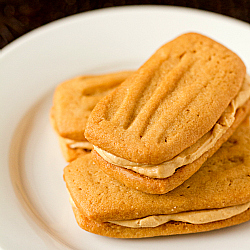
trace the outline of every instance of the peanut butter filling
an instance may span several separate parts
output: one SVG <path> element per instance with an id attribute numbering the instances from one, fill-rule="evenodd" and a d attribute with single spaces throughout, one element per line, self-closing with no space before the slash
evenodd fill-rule
<path id="1" fill-rule="evenodd" d="M 250 76 L 246 75 L 241 88 L 239 92 L 235 98 L 231 101 L 229 105 L 223 113 L 220 118 L 211 130 L 202 137 L 194 144 L 180 153 L 180 154 L 168 161 L 155 165 L 150 165 L 132 162 L 130 161 L 114 155 L 106 151 L 94 146 L 94 148 L 101 157 L 108 162 L 112 164 L 120 166 L 146 176 L 153 178 L 166 178 L 174 174 L 177 169 L 185 165 L 189 164 L 193 162 L 214 146 L 220 137 L 226 132 L 229 127 L 231 127 L 235 119 L 235 115 L 238 108 L 242 106 L 248 100 L 250 96 Z"/>
<path id="2" fill-rule="evenodd" d="M 135 228 L 152 227 L 156 227 L 166 223 L 170 221 L 174 221 L 185 222 L 193 224 L 203 224 L 227 219 L 242 213 L 250 208 L 250 202 L 243 204 L 224 208 L 216 209 L 211 209 L 195 211 L 185 212 L 167 215 L 154 215 L 139 219 L 128 220 L 110 221 L 108 222 L 110 223 L 126 227 Z M 72 207 L 77 208 L 71 196 L 69 198 Z"/>
<path id="3" fill-rule="evenodd" d="M 72 148 L 70 149 L 80 148 L 84 149 L 91 150 L 93 149 L 93 145 L 90 142 L 86 141 L 77 141 L 69 139 L 65 139 L 65 141 L 68 147 Z"/>
<path id="4" fill-rule="evenodd" d="M 244 212 L 245 211 L 250 208 L 250 202 L 240 205 L 229 207 L 218 209 L 205 210 L 186 212 L 168 215 L 158 215 L 150 216 L 140 219 L 131 220 L 117 221 L 108 221 L 111 223 L 123 226 L 132 228 L 155 227 L 159 226 L 166 223 L 170 221 L 174 221 L 185 222 L 193 224 L 203 224 L 227 219 Z"/>

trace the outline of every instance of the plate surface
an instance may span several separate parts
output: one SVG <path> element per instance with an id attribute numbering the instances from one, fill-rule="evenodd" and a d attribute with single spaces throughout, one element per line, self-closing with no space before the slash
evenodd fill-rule
<path id="1" fill-rule="evenodd" d="M 161 6 L 134 6 L 105 9 L 79 14 L 59 20 L 32 31 L 8 45 L 1 51 L 0 66 L 1 131 L 0 186 L 0 247 L 5 250 L 22 249 L 145 249 L 249 249 L 250 239 L 250 221 L 238 226 L 200 234 L 142 239 L 125 240 L 108 238 L 91 234 L 80 229 L 76 223 L 68 200 L 68 196 L 62 176 L 63 169 L 67 164 L 63 159 L 59 148 L 57 139 L 49 123 L 49 113 L 54 89 L 60 82 L 80 74 L 97 74 L 121 70 L 136 69 L 159 47 L 168 41 L 185 32 L 194 31 L 209 36 L 222 43 L 237 53 L 250 69 L 250 28 L 249 24 L 216 14 L 184 8 Z"/>

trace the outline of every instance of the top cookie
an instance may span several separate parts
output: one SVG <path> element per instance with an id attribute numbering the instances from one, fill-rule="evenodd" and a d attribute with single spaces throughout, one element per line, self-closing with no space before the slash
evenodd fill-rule
<path id="1" fill-rule="evenodd" d="M 180 36 L 163 46 L 143 65 L 112 93 L 107 96 L 98 103 L 91 114 L 85 132 L 86 138 L 94 145 L 112 154 L 133 162 L 155 164 L 169 160 L 193 144 L 212 128 L 230 102 L 237 94 L 241 86 L 246 73 L 245 65 L 237 55 L 222 45 L 203 35 L 193 33 L 189 33 Z"/>

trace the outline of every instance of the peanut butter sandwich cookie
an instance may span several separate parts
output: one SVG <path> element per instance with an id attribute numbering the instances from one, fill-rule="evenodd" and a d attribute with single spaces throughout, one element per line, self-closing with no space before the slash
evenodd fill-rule
<path id="1" fill-rule="evenodd" d="M 91 151 L 93 147 L 84 136 L 84 132 L 89 114 L 100 99 L 109 93 L 129 76 L 132 72 L 129 71 L 120 72 L 109 74 L 93 76 L 82 76 L 74 78 L 60 84 L 56 89 L 54 95 L 53 106 L 51 110 L 51 122 L 58 135 L 61 148 L 65 159 L 69 162 L 75 159 L 80 155 L 85 154 Z"/>
<path id="2" fill-rule="evenodd" d="M 152 55 L 150 59 L 128 78 L 113 92 L 101 100 L 91 113 L 85 132 L 86 138 L 94 145 L 93 160 L 107 173 L 121 182 L 130 187 L 152 194 L 164 194 L 177 187 L 195 173 L 205 161 L 209 157 L 226 141 L 247 114 L 250 104 L 250 78 L 246 74 L 245 65 L 237 55 L 222 45 L 205 36 L 194 33 L 189 33 L 180 36 L 164 45 Z"/>
<path id="3" fill-rule="evenodd" d="M 64 177 L 70 196 L 70 200 L 77 222 L 82 229 L 93 233 L 111 237 L 124 238 L 136 238 L 166 235 L 194 233 L 213 230 L 238 224 L 250 220 L 250 127 L 248 118 L 222 146 L 212 157 L 207 160 L 197 172 L 180 186 L 166 194 L 158 195 L 150 194 L 127 187 L 101 170 L 92 160 L 90 154 L 81 157 L 69 164 L 64 171 Z"/>

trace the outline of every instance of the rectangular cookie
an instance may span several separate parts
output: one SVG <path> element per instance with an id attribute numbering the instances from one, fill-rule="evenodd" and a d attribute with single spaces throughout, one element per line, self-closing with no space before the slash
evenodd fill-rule
<path id="1" fill-rule="evenodd" d="M 92 111 L 85 130 L 85 136 L 94 146 L 93 160 L 107 173 L 126 185 L 145 192 L 156 194 L 167 193 L 182 183 L 198 170 L 204 161 L 211 156 L 232 133 L 246 115 L 249 108 L 250 86 L 250 79 L 246 72 L 245 66 L 241 59 L 233 52 L 222 45 L 205 36 L 194 33 L 187 33 L 176 38 L 160 48 L 134 73 L 129 77 L 113 92 L 101 100 Z"/>
<path id="2" fill-rule="evenodd" d="M 78 224 L 83 229 L 93 233 L 111 237 L 124 238 L 137 238 L 167 235 L 193 233 L 213 230 L 238 224 L 250 220 L 250 125 L 248 117 L 238 128 L 235 132 L 210 159 L 206 161 L 196 173 L 177 188 L 165 194 L 159 195 L 149 194 L 127 187 L 105 173 L 92 161 L 90 154 L 79 158 L 68 165 L 64 170 L 64 177 L 74 213 Z"/>
<path id="3" fill-rule="evenodd" d="M 112 91 L 126 79 L 133 71 L 125 71 L 123 72 L 119 72 L 101 75 L 83 76 L 76 77 L 60 84 L 55 91 L 53 101 L 53 106 L 51 109 L 51 122 L 59 138 L 59 141 L 63 155 L 66 161 L 70 162 L 79 156 L 90 152 L 93 147 L 84 136 L 85 127 L 90 113 L 98 101 L 103 97 Z"/>

